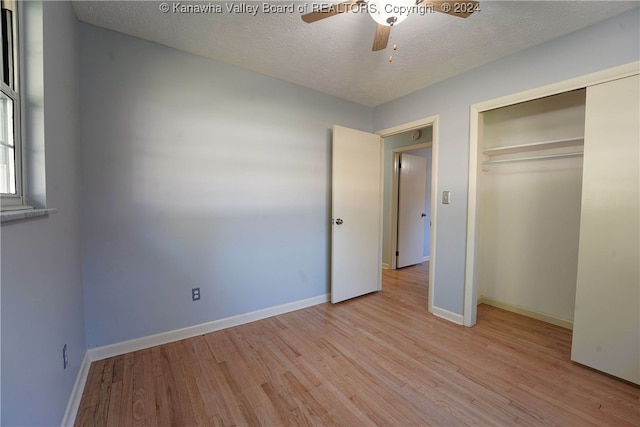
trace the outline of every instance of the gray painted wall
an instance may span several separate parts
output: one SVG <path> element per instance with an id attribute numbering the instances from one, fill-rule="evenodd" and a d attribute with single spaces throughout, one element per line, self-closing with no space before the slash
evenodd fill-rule
<path id="1" fill-rule="evenodd" d="M 372 109 L 220 63 L 93 26 L 80 24 L 82 145 L 83 261 L 88 347 L 95 347 L 198 324 L 329 293 L 330 173 L 331 127 L 336 124 L 367 131 L 372 131 Z M 201 288 L 201 301 L 191 302 L 191 288 Z"/>
<path id="2" fill-rule="evenodd" d="M 34 107 L 44 107 L 44 132 L 46 144 L 46 185 L 48 206 L 57 208 L 58 212 L 47 217 L 27 221 L 4 223 L 1 227 L 1 283 L 2 415 L 1 424 L 31 426 L 60 424 L 86 348 L 85 339 L 80 250 L 79 167 L 77 130 L 78 124 L 78 84 L 76 19 L 69 2 L 44 2 L 43 10 L 44 58 L 44 103 Z M 62 360 L 62 346 L 68 344 L 70 366 L 64 371 Z M 27 2 L 34 13 L 39 13 L 37 2 Z M 42 124 L 29 121 L 25 126 L 38 128 Z"/>
<path id="3" fill-rule="evenodd" d="M 532 48 L 486 65 L 380 106 L 374 109 L 375 130 L 385 129 L 404 123 L 439 114 L 438 156 L 436 197 L 440 199 L 441 191 L 451 190 L 451 205 L 438 204 L 436 229 L 437 235 L 434 289 L 434 305 L 454 313 L 463 314 L 466 236 L 469 146 L 469 108 L 472 104 L 556 82 L 638 60 L 640 56 L 639 24 L 640 20 L 639 8 L 550 42 Z"/>

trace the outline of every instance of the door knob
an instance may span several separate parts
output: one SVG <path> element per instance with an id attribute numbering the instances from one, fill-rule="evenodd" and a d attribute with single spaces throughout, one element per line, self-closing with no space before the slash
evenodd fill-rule
<path id="1" fill-rule="evenodd" d="M 426 217 L 426 215 L 427 214 L 423 213 L 422 212 L 421 217 L 425 218 L 423 217 Z"/>
<path id="2" fill-rule="evenodd" d="M 337 218 L 335 222 L 338 226 L 339 225 L 343 224 L 343 220 L 339 218 Z"/>

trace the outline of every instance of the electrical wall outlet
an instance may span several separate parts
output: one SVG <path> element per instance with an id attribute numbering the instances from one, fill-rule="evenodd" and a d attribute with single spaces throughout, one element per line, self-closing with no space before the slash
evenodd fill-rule
<path id="1" fill-rule="evenodd" d="M 200 288 L 192 288 L 192 301 L 195 301 L 200 300 Z"/>
<path id="2" fill-rule="evenodd" d="M 64 344 L 63 349 L 63 369 L 66 369 L 68 365 L 68 349 L 67 344 Z"/>

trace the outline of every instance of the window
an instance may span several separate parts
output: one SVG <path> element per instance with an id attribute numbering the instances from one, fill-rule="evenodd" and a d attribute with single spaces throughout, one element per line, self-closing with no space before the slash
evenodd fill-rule
<path id="1" fill-rule="evenodd" d="M 0 191 L 1 201 L 0 210 L 12 209 L 23 207 L 24 203 L 22 181 L 22 154 L 20 134 L 20 114 L 21 110 L 19 88 L 19 56 L 17 4 L 17 0 L 1 0 L 1 31 L 2 51 L 0 67 L 2 75 L 0 82 L 1 89 L 0 100 Z"/>

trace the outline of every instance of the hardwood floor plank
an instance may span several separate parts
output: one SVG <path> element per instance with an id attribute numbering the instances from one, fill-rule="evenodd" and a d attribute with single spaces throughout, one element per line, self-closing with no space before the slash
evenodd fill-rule
<path id="1" fill-rule="evenodd" d="M 132 392 L 132 425 L 138 427 L 146 425 L 145 396 L 145 376 L 144 351 L 138 351 L 133 353 Z"/>
<path id="2" fill-rule="evenodd" d="M 296 406 L 280 392 L 269 382 L 265 382 L 261 387 L 264 391 L 269 401 L 275 410 L 275 417 L 270 420 L 274 425 L 290 425 L 290 418 L 292 410 L 294 410 Z"/>
<path id="3" fill-rule="evenodd" d="M 121 406 L 123 406 L 122 397 L 122 388 L 123 384 L 122 381 L 117 381 L 112 384 L 109 402 L 108 403 L 108 408 L 107 417 L 104 423 L 102 420 L 97 419 L 95 423 L 96 426 L 101 426 L 105 425 L 110 427 L 113 426 L 118 426 L 125 423 L 120 421 L 121 411 Z"/>
<path id="4" fill-rule="evenodd" d="M 105 360 L 100 360 L 91 364 L 87 378 L 85 388 L 88 392 L 83 394 L 79 407 L 79 409 L 94 408 L 97 406 L 100 401 L 100 397 L 99 393 L 103 369 L 104 371 Z"/>
<path id="5" fill-rule="evenodd" d="M 220 362 L 218 365 L 225 380 L 227 386 L 232 393 L 233 397 L 232 401 L 228 401 L 226 402 L 230 407 L 237 408 L 237 411 L 241 416 L 240 420 L 247 425 L 256 426 L 261 424 L 246 396 L 242 392 L 236 381 L 233 373 L 230 369 L 227 362 Z"/>
<path id="6" fill-rule="evenodd" d="M 155 419 L 157 423 L 152 425 L 165 426 L 174 425 L 178 425 L 172 416 L 173 412 L 170 409 L 169 390 L 163 375 L 154 375 L 153 379 L 155 386 L 154 392 L 156 400 L 155 401 L 155 409 L 156 407 Z"/>
<path id="7" fill-rule="evenodd" d="M 113 368 L 112 381 L 114 382 L 118 382 L 122 381 L 124 373 L 124 363 L 125 355 L 120 355 L 112 358 L 113 360 Z"/>
<path id="8" fill-rule="evenodd" d="M 179 358 L 179 376 L 187 392 L 186 399 L 190 404 L 185 411 L 190 411 L 193 416 L 195 425 L 203 425 L 207 423 L 209 416 L 205 408 L 202 395 L 198 386 L 196 377 L 199 373 L 197 355 L 192 351 L 193 347 L 187 341 L 179 341 L 176 345 L 177 354 Z"/>
<path id="9" fill-rule="evenodd" d="M 230 341 L 226 329 L 221 331 L 217 331 L 206 335 L 206 340 L 211 343 L 210 350 L 217 362 L 223 362 L 233 360 L 237 352 L 234 344 Z"/>
<path id="10" fill-rule="evenodd" d="M 163 375 L 162 360 L 161 350 L 161 346 L 151 347 L 152 368 L 154 377 Z"/>
<path id="11" fill-rule="evenodd" d="M 159 424 L 156 411 L 156 398 L 155 377 L 153 367 L 153 357 L 151 348 L 141 351 L 141 359 L 136 360 L 137 363 L 142 363 L 142 382 L 136 381 L 134 385 L 139 385 L 143 390 L 143 402 L 144 410 L 143 414 L 145 421 L 145 425 L 150 426 L 155 426 Z"/>
<path id="12" fill-rule="evenodd" d="M 134 353 L 128 353 L 124 355 L 122 374 L 122 380 L 119 381 L 122 385 L 121 391 L 122 393 L 120 409 L 120 416 L 119 425 L 127 427 L 133 425 L 133 405 L 134 401 L 133 396 Z"/>
<path id="13" fill-rule="evenodd" d="M 495 425 L 640 426 L 640 388 L 570 361 L 571 331 L 483 304 L 478 307 L 478 325 L 468 329 L 428 314 L 428 263 L 393 271 L 383 270 L 383 291 L 335 304 L 322 304 L 256 322 L 92 363 L 75 425 L 92 426 L 110 425 L 319 426 L 424 426 Z"/>
<path id="14" fill-rule="evenodd" d="M 298 401 L 298 407 L 304 408 L 308 414 L 311 421 L 311 425 L 334 425 L 336 424 L 325 407 L 311 394 L 307 388 L 293 373 L 288 372 L 283 375 L 292 391 L 292 396 Z"/>
<path id="15" fill-rule="evenodd" d="M 74 425 L 84 427 L 88 427 L 96 425 L 94 414 L 95 414 L 95 407 L 79 407 Z"/>
<path id="16" fill-rule="evenodd" d="M 234 394 L 234 390 L 227 384 L 226 379 L 222 371 L 220 363 L 215 362 L 202 365 L 203 371 L 209 380 L 211 389 L 216 391 L 215 397 L 218 407 L 210 409 L 213 413 L 209 420 L 217 420 L 225 425 L 233 425 L 245 421 L 240 408 L 236 403 L 236 398 Z"/>
<path id="17" fill-rule="evenodd" d="M 190 351 L 193 357 L 192 362 L 193 377 L 197 388 L 197 392 L 201 398 L 207 419 L 223 420 L 225 417 L 219 413 L 226 408 L 219 406 L 224 402 L 217 398 L 216 386 L 212 382 L 210 376 L 207 371 L 207 365 L 216 363 L 213 359 L 202 337 L 194 337 L 194 339 L 184 341 L 184 344 L 191 347 Z"/>
<path id="18" fill-rule="evenodd" d="M 185 386 L 180 367 L 180 361 L 176 349 L 176 343 L 171 343 L 161 347 L 162 365 L 163 373 L 162 377 L 166 386 L 167 403 L 169 410 L 171 425 L 194 425 L 195 423 L 188 398 L 188 392 Z"/>
<path id="19" fill-rule="evenodd" d="M 96 408 L 93 422 L 98 425 L 106 425 L 108 420 L 110 403 L 112 395 L 112 389 L 115 360 L 113 359 L 107 359 L 102 365 L 101 379 L 99 398 L 99 402 Z"/>

